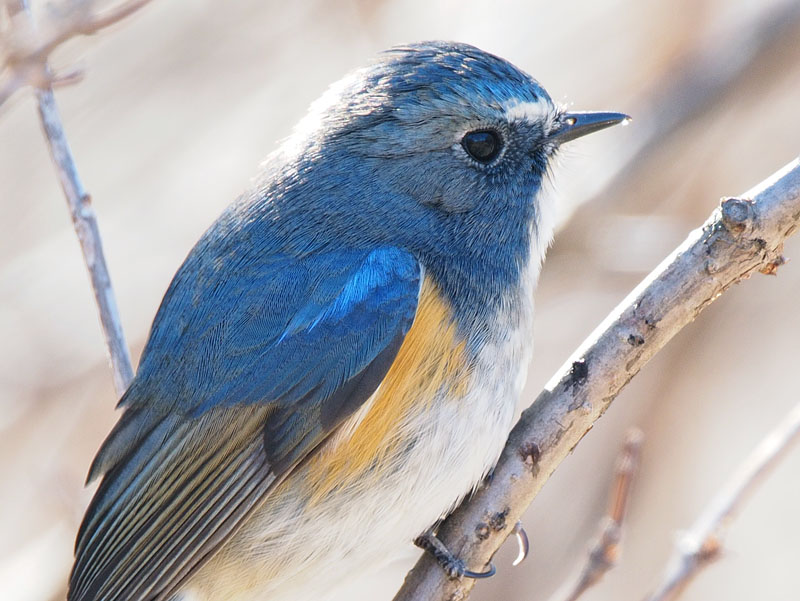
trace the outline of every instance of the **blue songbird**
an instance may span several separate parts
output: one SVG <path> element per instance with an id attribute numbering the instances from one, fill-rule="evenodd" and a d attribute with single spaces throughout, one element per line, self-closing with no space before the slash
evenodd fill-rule
<path id="1" fill-rule="evenodd" d="M 270 157 L 252 186 L 220 216 L 192 250 L 170 284 L 157 313 L 135 379 L 120 401 L 123 413 L 94 460 L 88 480 L 103 477 L 78 533 L 69 601 L 282 601 L 324 598 L 344 582 L 369 573 L 410 548 L 415 537 L 431 541 L 430 528 L 475 487 L 495 464 L 510 429 L 530 358 L 534 289 L 553 228 L 553 209 L 540 192 L 552 159 L 561 143 L 624 121 L 623 114 L 565 112 L 533 78 L 502 59 L 463 43 L 429 42 L 393 48 L 332 86 L 312 107 L 290 138 Z M 465 574 L 457 559 L 439 556 L 444 568 L 457 576 Z"/>

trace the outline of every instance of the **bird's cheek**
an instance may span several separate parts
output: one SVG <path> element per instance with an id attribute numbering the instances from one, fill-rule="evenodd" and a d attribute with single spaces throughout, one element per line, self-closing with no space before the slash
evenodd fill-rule
<path id="1" fill-rule="evenodd" d="M 556 144 L 544 144 L 529 153 L 529 167 L 531 171 L 537 174 L 543 174 L 547 171 L 549 163 L 556 155 L 558 148 Z"/>

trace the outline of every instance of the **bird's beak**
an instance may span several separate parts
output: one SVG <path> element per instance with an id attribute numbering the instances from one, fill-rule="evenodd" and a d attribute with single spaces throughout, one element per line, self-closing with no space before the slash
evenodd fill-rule
<path id="1" fill-rule="evenodd" d="M 626 123 L 631 120 L 628 115 L 612 112 L 568 112 L 561 115 L 554 130 L 548 136 L 548 141 L 561 144 L 621 123 Z"/>

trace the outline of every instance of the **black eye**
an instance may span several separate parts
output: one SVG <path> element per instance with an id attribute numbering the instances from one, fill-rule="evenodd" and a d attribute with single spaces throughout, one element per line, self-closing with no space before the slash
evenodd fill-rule
<path id="1" fill-rule="evenodd" d="M 498 155 L 502 147 L 502 142 L 500 137 L 496 132 L 489 130 L 480 130 L 467 133 L 462 140 L 462 145 L 468 154 L 474 159 L 482 163 L 489 163 Z"/>

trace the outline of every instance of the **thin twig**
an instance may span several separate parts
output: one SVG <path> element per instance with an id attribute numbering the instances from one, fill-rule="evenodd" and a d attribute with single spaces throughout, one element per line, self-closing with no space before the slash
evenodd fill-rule
<path id="1" fill-rule="evenodd" d="M 60 182 L 68 203 L 74 227 L 79 240 L 89 274 L 112 367 L 115 389 L 120 395 L 126 390 L 133 377 L 132 363 L 122 327 L 116 300 L 105 259 L 97 220 L 88 195 L 79 177 L 73 157 L 64 133 L 54 95 L 51 89 L 37 90 L 38 108 L 42 125 L 46 135 L 51 156 L 56 165 Z"/>
<path id="2" fill-rule="evenodd" d="M 115 389 L 120 396 L 127 388 L 133 377 L 132 364 L 123 331 L 115 297 L 104 255 L 99 229 L 95 213 L 91 205 L 90 198 L 81 181 L 63 127 L 52 89 L 47 85 L 36 91 L 39 115 L 52 158 L 55 164 L 61 186 L 66 198 L 73 223 L 90 277 L 108 352 L 111 360 Z M 141 6 L 145 2 L 127 3 L 128 10 L 112 11 L 111 16 L 100 18 L 86 17 L 87 21 L 105 26 L 111 22 L 113 17 L 130 14 L 130 4 Z M 11 11 L 12 17 L 24 13 L 33 23 L 27 0 L 12 0 L 8 6 L 16 5 Z M 43 69 L 47 72 L 46 59 L 43 63 Z"/>
<path id="3" fill-rule="evenodd" d="M 0 42 L 3 49 L 0 73 L 6 75 L 0 82 L 0 106 L 21 87 L 30 86 L 44 90 L 55 85 L 67 85 L 80 81 L 81 77 L 75 70 L 66 75 L 53 74 L 47 63 L 50 55 L 54 50 L 72 38 L 84 35 L 91 35 L 120 21 L 140 9 L 152 0 L 130 0 L 101 13 L 93 13 L 94 0 L 73 0 L 56 20 L 45 25 L 41 34 L 33 24 L 26 0 L 8 0 L 9 24 L 7 30 L 0 32 Z"/>
<path id="4" fill-rule="evenodd" d="M 575 582 L 567 585 L 553 597 L 557 600 L 575 601 L 587 590 L 593 586 L 609 571 L 615 566 L 620 553 L 620 544 L 623 525 L 635 475 L 638 470 L 643 435 L 639 429 L 631 429 L 628 433 L 615 467 L 614 484 L 611 491 L 609 507 L 606 514 L 601 522 L 599 534 L 589 550 L 586 563 Z"/>
<path id="5" fill-rule="evenodd" d="M 647 597 L 647 601 L 667 601 L 676 599 L 699 571 L 720 557 L 722 550 L 721 541 L 733 516 L 739 511 L 746 500 L 753 493 L 800 438 L 800 403 L 784 419 L 753 451 L 714 498 L 688 532 L 681 536 L 659 586 L 656 591 Z"/>
<path id="6" fill-rule="evenodd" d="M 489 484 L 464 502 L 440 527 L 437 535 L 451 552 L 475 569 L 488 563 L 554 470 L 599 419 L 622 388 L 680 329 L 692 321 L 701 311 L 734 284 L 761 270 L 771 274 L 782 262 L 783 241 L 800 227 L 800 160 L 796 160 L 741 198 L 726 198 L 701 229 L 695 231 L 621 303 L 565 363 L 513 429 Z M 475 583 L 471 580 L 451 580 L 428 556 L 423 556 L 409 574 L 394 601 L 465 599 Z M 497 524 L 487 535 L 485 523 Z"/>

